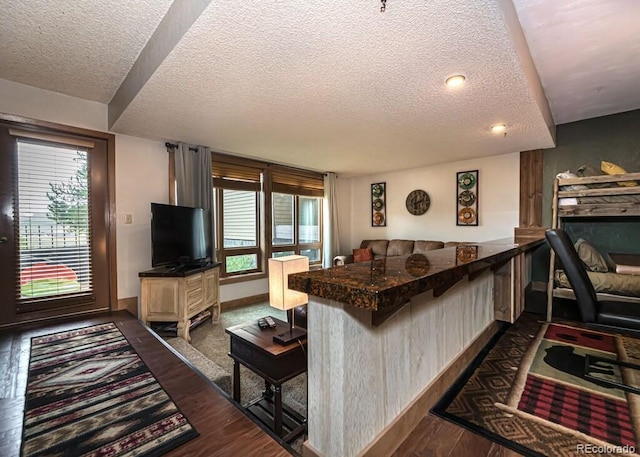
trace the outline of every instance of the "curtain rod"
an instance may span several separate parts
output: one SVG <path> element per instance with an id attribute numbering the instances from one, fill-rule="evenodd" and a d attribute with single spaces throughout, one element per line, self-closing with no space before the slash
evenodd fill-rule
<path id="1" fill-rule="evenodd" d="M 165 142 L 165 147 L 167 148 L 176 149 L 178 146 L 178 144 L 174 144 L 169 142 Z M 197 152 L 199 148 L 189 147 L 189 150 L 192 151 Z"/>
<path id="2" fill-rule="evenodd" d="M 178 144 L 171 143 L 169 142 L 165 142 L 165 147 L 168 148 L 176 149 L 178 146 Z M 288 166 L 275 164 L 271 163 L 267 163 L 265 162 L 267 166 L 278 166 L 291 168 L 295 170 L 297 168 Z M 199 149 L 190 147 L 189 150 L 192 151 L 197 152 L 197 150 Z M 329 173 L 324 172 L 326 173 L 319 173 L 325 176 Z M 309 170 L 302 170 L 305 171 L 311 171 Z"/>

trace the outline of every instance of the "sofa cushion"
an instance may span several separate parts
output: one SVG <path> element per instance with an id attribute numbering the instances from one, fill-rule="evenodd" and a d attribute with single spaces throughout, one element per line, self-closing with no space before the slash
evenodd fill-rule
<path id="1" fill-rule="evenodd" d="M 370 247 L 374 256 L 374 258 L 382 256 L 383 257 L 387 255 L 387 248 L 389 241 L 387 240 L 363 240 L 361 244 L 360 248 L 365 248 Z"/>
<path id="2" fill-rule="evenodd" d="M 444 243 L 440 241 L 434 241 L 418 240 L 414 242 L 413 253 L 416 254 L 422 254 L 428 251 L 444 248 Z"/>
<path id="3" fill-rule="evenodd" d="M 353 258 L 354 262 L 360 262 L 369 261 L 373 259 L 373 256 L 371 248 L 367 248 L 363 249 L 354 249 L 353 252 Z"/>
<path id="4" fill-rule="evenodd" d="M 453 241 L 449 241 L 444 243 L 444 248 L 452 247 L 457 246 L 461 244 L 465 244 L 462 242 Z"/>
<path id="5" fill-rule="evenodd" d="M 387 249 L 387 256 L 399 256 L 408 255 L 412 254 L 414 246 L 414 240 L 402 240 L 394 239 L 389 242 Z"/>

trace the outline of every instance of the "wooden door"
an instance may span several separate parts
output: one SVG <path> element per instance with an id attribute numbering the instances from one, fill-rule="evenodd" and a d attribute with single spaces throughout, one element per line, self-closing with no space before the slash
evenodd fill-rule
<path id="1" fill-rule="evenodd" d="M 109 203 L 107 141 L 59 132 L 37 126 L 7 122 L 0 123 L 0 233 L 0 325 L 96 310 L 110 309 L 109 262 L 107 243 Z"/>

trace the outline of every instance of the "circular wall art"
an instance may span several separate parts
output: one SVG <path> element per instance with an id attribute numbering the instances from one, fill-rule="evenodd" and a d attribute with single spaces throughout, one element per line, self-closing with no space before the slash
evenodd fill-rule
<path id="1" fill-rule="evenodd" d="M 464 172 L 458 179 L 459 186 L 463 189 L 470 189 L 475 186 L 476 180 L 474 175 L 470 172 Z"/>
<path id="2" fill-rule="evenodd" d="M 414 215 L 421 215 L 427 212 L 430 206 L 430 198 L 427 192 L 420 190 L 414 190 L 407 195 L 406 202 L 406 207 L 409 212 Z"/>
<path id="3" fill-rule="evenodd" d="M 458 213 L 458 221 L 462 223 L 464 224 L 462 225 L 468 225 L 473 224 L 476 220 L 476 212 L 471 208 L 462 208 Z"/>
<path id="4" fill-rule="evenodd" d="M 457 211 L 456 218 L 456 225 L 463 226 L 478 226 L 478 203 L 479 199 L 478 194 L 478 170 L 465 171 L 458 172 L 456 178 Z"/>
<path id="5" fill-rule="evenodd" d="M 475 195 L 472 191 L 466 190 L 459 194 L 458 199 L 459 204 L 466 207 L 471 206 L 475 203 L 476 199 Z"/>
<path id="6" fill-rule="evenodd" d="M 375 183 L 371 184 L 371 207 L 372 215 L 371 224 L 373 227 L 386 226 L 386 188 L 386 183 L 382 182 L 383 183 Z"/>

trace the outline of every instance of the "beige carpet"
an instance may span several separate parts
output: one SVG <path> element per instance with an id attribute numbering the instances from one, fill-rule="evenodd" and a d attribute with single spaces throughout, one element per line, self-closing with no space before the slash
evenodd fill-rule
<path id="1" fill-rule="evenodd" d="M 234 309 L 221 313 L 220 321 L 214 325 L 210 320 L 191 331 L 191 348 L 186 348 L 183 340 L 176 338 L 165 338 L 169 343 L 197 368 L 206 375 L 227 394 L 231 396 L 233 361 L 228 355 L 230 347 L 230 336 L 224 332 L 226 328 L 246 322 L 257 322 L 258 318 L 269 315 L 280 320 L 286 321 L 286 312 L 271 307 L 266 303 L 253 305 Z M 307 418 L 307 374 L 305 373 L 283 384 L 282 388 L 283 396 L 283 402 Z M 260 396 L 264 388 L 264 380 L 241 365 L 241 404 L 246 405 Z M 302 454 L 302 443 L 306 437 L 300 437 L 290 446 L 298 453 Z M 202 361 L 201 356 L 211 361 L 213 365 Z M 204 369 L 200 367 L 210 365 Z"/>

